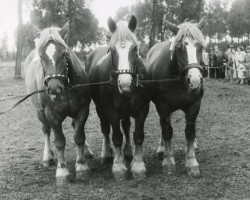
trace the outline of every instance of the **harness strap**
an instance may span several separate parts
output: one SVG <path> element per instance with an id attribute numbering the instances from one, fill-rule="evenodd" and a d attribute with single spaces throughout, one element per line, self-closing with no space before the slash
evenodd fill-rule
<path id="1" fill-rule="evenodd" d="M 36 94 L 46 92 L 46 90 L 44 89 L 40 89 L 42 90 L 37 90 L 27 95 L 16 103 L 9 109 L 3 112 L 0 112 L 0 115 L 4 114 L 10 111 L 16 107 L 24 101 L 30 97 Z"/>
<path id="2" fill-rule="evenodd" d="M 203 67 L 200 65 L 195 63 L 193 64 L 189 64 L 185 66 L 181 69 L 181 74 L 182 74 L 187 70 L 192 69 L 190 68 L 195 68 L 199 69 L 203 74 Z"/>

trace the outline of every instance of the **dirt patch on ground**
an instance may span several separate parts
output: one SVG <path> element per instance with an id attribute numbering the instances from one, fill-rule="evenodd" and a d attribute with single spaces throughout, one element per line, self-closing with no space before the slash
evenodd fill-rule
<path id="1" fill-rule="evenodd" d="M 65 155 L 71 173 L 70 184 L 65 188 L 56 188 L 55 175 L 56 166 L 46 168 L 42 167 L 43 139 L 41 125 L 36 117 L 35 111 L 30 102 L 26 101 L 9 113 L 0 116 L 0 199 L 6 200 L 25 199 L 70 199 L 74 200 L 81 199 L 134 199 L 138 200 L 169 199 L 250 199 L 250 193 L 249 187 L 250 181 L 250 87 L 238 85 L 216 80 L 209 80 L 204 83 L 205 92 L 197 125 L 197 134 L 199 145 L 199 151 L 197 156 L 202 176 L 196 179 L 188 177 L 185 173 L 184 166 L 186 140 L 184 136 L 184 114 L 176 111 L 172 119 L 174 131 L 173 146 L 177 169 L 175 174 L 167 175 L 162 172 L 161 165 L 162 160 L 157 157 L 156 150 L 160 136 L 159 118 L 152 103 L 145 127 L 144 158 L 147 170 L 146 179 L 139 181 L 132 178 L 130 174 L 126 180 L 118 182 L 114 179 L 111 170 L 111 164 L 102 164 L 100 159 L 102 140 L 99 123 L 93 104 L 91 104 L 91 111 L 86 125 L 87 139 L 97 157 L 88 162 L 91 169 L 91 175 L 87 181 L 76 181 L 74 172 L 75 156 L 75 145 L 73 141 L 73 131 L 70 125 L 70 119 L 66 120 L 63 125 L 67 141 Z M 10 77 L 4 76 L 0 78 L 0 100 L 6 98 L 25 93 L 24 80 L 14 80 Z M 15 100 L 0 101 L 0 111 L 7 109 L 17 101 Z M 14 73 L 3 65 L 0 70 L 7 75 Z"/>

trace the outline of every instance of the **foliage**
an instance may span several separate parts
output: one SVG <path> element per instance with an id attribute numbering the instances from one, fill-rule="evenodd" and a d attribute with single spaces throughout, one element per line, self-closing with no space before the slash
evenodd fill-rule
<path id="1" fill-rule="evenodd" d="M 34 0 L 33 3 L 33 10 L 31 14 L 32 23 L 36 25 L 42 29 L 46 27 L 53 26 L 61 27 L 67 22 L 65 21 L 70 21 L 70 31 L 68 37 L 68 43 L 71 48 L 76 45 L 78 41 L 82 44 L 82 48 L 89 46 L 93 43 L 99 42 L 101 39 L 103 29 L 98 28 L 98 21 L 88 8 L 84 6 L 85 1 L 83 0 Z"/>

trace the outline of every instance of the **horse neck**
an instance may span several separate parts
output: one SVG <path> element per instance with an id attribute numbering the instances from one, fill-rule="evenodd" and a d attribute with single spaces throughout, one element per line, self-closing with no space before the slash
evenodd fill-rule
<path id="1" fill-rule="evenodd" d="M 84 83 L 88 82 L 87 75 L 85 69 L 85 68 L 81 62 L 78 58 L 74 53 L 72 50 L 68 50 L 69 52 L 69 53 L 71 64 L 69 71 L 69 77 L 72 84 L 83 83 Z"/>

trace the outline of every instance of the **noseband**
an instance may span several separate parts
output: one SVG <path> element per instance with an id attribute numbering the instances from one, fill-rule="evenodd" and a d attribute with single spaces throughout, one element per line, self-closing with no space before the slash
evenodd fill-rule
<path id="1" fill-rule="evenodd" d="M 46 74 L 45 69 L 44 71 L 44 67 L 43 66 L 44 80 L 43 79 L 44 86 L 46 86 L 47 88 L 49 80 L 54 79 L 58 79 L 62 81 L 65 81 L 68 85 L 70 82 L 70 80 L 68 74 L 69 76 L 69 67 L 71 63 L 71 60 L 70 59 L 68 50 L 67 49 L 64 53 L 64 54 L 66 57 L 67 61 L 66 66 L 67 66 L 65 72 L 63 73 Z"/>
<path id="2" fill-rule="evenodd" d="M 201 72 L 202 73 L 203 73 L 203 69 L 202 66 L 197 63 L 193 63 L 189 64 L 183 66 L 180 61 L 179 58 L 178 54 L 175 49 L 175 54 L 177 58 L 177 63 L 179 70 L 179 76 L 182 77 L 185 73 L 186 71 L 192 68 L 196 68 L 200 70 Z"/>
<path id="3" fill-rule="evenodd" d="M 129 69 L 119 70 L 116 68 L 113 60 L 113 56 L 111 48 L 109 48 L 107 53 L 109 53 L 110 51 L 111 57 L 111 63 L 112 67 L 111 78 L 114 82 L 117 82 L 118 76 L 121 74 L 130 74 L 132 76 L 133 80 L 136 79 L 136 84 L 138 87 L 139 80 L 139 76 L 136 63 L 138 62 L 136 61 L 133 65 L 133 70 Z"/>

